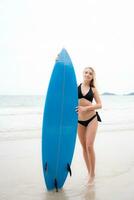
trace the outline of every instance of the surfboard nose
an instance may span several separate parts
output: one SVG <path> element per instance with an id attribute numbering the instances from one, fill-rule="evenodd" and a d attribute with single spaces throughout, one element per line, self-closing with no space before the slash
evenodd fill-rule
<path id="1" fill-rule="evenodd" d="M 71 59 L 66 49 L 64 48 L 63 48 L 60 53 L 59 53 L 57 58 L 56 61 L 61 62 L 65 62 L 63 63 L 68 65 L 72 63 L 71 60 Z"/>

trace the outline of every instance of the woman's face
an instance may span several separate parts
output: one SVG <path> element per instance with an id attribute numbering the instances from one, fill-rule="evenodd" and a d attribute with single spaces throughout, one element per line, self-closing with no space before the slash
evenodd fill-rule
<path id="1" fill-rule="evenodd" d="M 93 78 L 93 73 L 91 69 L 87 68 L 85 68 L 83 72 L 83 77 L 84 81 L 88 82 L 92 82 L 91 81 Z"/>

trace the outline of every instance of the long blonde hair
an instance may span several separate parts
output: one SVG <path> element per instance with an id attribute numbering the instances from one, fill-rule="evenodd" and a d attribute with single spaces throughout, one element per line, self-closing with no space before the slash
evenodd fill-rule
<path id="1" fill-rule="evenodd" d="M 90 69 L 92 71 L 93 75 L 93 79 L 91 81 L 89 86 L 92 87 L 94 87 L 95 89 L 96 85 L 96 75 L 94 69 L 91 67 L 85 67 L 84 70 L 86 69 Z"/>

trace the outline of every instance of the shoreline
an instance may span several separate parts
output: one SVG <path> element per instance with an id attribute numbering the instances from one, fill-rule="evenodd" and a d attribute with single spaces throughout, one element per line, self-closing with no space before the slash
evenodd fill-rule
<path id="1" fill-rule="evenodd" d="M 127 200 L 133 200 L 134 196 L 134 181 L 132 177 L 134 176 L 134 154 L 133 156 L 134 148 L 133 142 L 134 140 L 134 132 L 130 131 L 126 132 L 112 132 L 108 133 L 104 132 L 97 134 L 95 143 L 96 159 L 96 172 L 95 183 L 93 187 L 88 187 L 87 182 L 88 179 L 85 164 L 83 160 L 81 147 L 77 136 L 74 155 L 72 163 L 72 171 L 73 175 L 71 178 L 68 176 L 63 189 L 58 194 L 54 191 L 50 192 L 47 191 L 45 186 L 44 181 L 42 170 L 41 149 L 41 138 L 39 137 L 26 138 L 24 139 L 8 140 L 0 143 L 0 164 L 1 168 L 0 173 L 0 199 L 11 200 L 15 199 L 22 200 L 72 200 L 76 199 L 81 200 L 87 199 L 96 200 Z"/>
<path id="2" fill-rule="evenodd" d="M 13 131 L 14 130 L 10 131 L 4 131 L 0 132 L 0 143 L 3 142 L 11 141 L 28 140 L 33 139 L 31 140 L 36 139 L 40 139 L 41 141 L 42 134 L 42 130 L 40 129 L 36 130 L 21 130 L 23 131 L 19 130 Z M 126 134 L 126 132 L 130 134 L 133 134 L 134 132 L 134 128 L 128 130 L 126 126 L 126 129 L 124 129 L 124 127 L 121 129 L 112 129 L 108 128 L 108 129 L 102 127 L 98 127 L 97 135 L 102 134 L 106 134 L 106 136 L 112 134 Z M 112 128 L 112 125 L 111 126 Z M 78 136 L 78 133 L 77 134 Z"/>

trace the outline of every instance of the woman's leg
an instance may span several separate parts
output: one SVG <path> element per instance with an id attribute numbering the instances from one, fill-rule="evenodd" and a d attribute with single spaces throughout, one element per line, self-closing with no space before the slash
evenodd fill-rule
<path id="1" fill-rule="evenodd" d="M 86 146 L 86 127 L 78 123 L 78 134 L 80 142 L 82 146 L 83 151 L 83 155 L 87 168 L 89 174 L 90 174 L 90 170 L 89 165 L 88 156 Z"/>
<path id="2" fill-rule="evenodd" d="M 88 163 L 90 170 L 90 180 L 92 181 L 95 175 L 95 159 L 94 144 L 95 138 L 97 130 L 98 124 L 97 118 L 94 118 L 89 124 L 87 127 L 86 132 L 86 146 L 88 157 Z"/>

